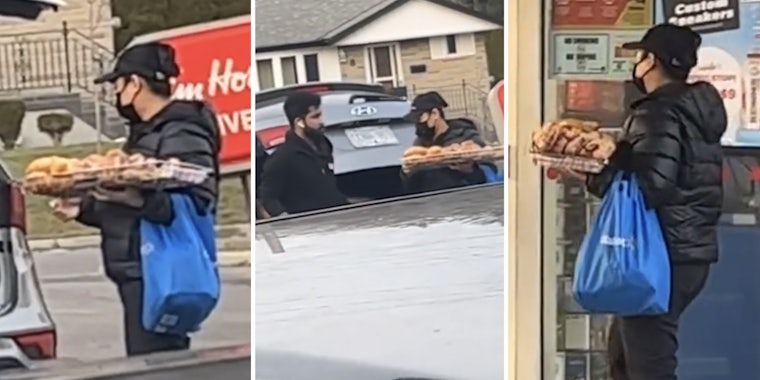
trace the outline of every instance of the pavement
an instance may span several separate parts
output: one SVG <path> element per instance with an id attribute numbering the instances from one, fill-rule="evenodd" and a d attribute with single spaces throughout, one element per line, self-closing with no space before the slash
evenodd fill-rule
<path id="1" fill-rule="evenodd" d="M 238 224 L 217 227 L 218 260 L 221 267 L 250 266 L 251 259 L 250 239 L 251 228 L 250 224 Z M 82 236 L 42 239 L 28 239 L 29 246 L 34 254 L 65 254 L 82 251 L 89 252 L 94 251 L 99 254 L 98 246 L 99 248 L 101 240 L 100 235 L 86 235 Z"/>
<path id="2" fill-rule="evenodd" d="M 59 357 L 63 359 L 74 359 L 87 361 L 124 356 L 121 309 L 115 287 L 100 272 L 100 256 L 97 249 L 76 249 L 60 255 L 48 254 L 35 254 L 36 265 L 46 302 L 58 329 Z M 193 338 L 193 348 L 199 348 L 250 343 L 251 325 L 251 276 L 250 267 L 222 268 L 223 288 L 221 302 L 201 332 Z"/>

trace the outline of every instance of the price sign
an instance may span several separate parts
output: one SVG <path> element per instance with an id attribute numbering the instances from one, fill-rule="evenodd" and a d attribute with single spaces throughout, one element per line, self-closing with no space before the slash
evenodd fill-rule
<path id="1" fill-rule="evenodd" d="M 726 100 L 730 100 L 736 98 L 737 94 L 737 93 L 736 89 L 730 88 L 724 88 L 719 90 L 723 99 Z"/>

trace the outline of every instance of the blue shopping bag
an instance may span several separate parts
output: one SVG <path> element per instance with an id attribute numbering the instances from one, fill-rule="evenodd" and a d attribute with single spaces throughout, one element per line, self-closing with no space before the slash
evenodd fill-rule
<path id="1" fill-rule="evenodd" d="M 184 335 L 199 330 L 202 322 L 211 314 L 217 303 L 220 296 L 220 279 L 216 263 L 216 245 L 214 235 L 214 214 L 210 211 L 199 213 L 189 196 L 182 194 L 170 194 L 174 216 L 173 221 L 168 225 L 157 224 L 144 220 L 140 222 L 143 287 L 143 301 L 142 324 L 145 329 L 153 332 L 177 335 Z"/>
<path id="2" fill-rule="evenodd" d="M 504 183 L 504 175 L 495 170 L 492 166 L 488 165 L 479 165 L 479 167 L 485 175 L 486 181 L 485 183 Z"/>
<path id="3" fill-rule="evenodd" d="M 573 289 L 575 299 L 581 307 L 591 312 L 610 313 L 625 316 L 662 314 L 668 312 L 671 287 L 671 275 L 669 254 L 655 210 L 646 208 L 643 196 L 634 176 L 618 173 L 604 197 L 598 213 L 581 246 L 575 265 Z"/>

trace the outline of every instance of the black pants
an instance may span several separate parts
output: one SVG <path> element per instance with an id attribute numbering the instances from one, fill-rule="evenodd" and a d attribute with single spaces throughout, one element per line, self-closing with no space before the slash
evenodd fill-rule
<path id="1" fill-rule="evenodd" d="M 128 356 L 133 356 L 165 351 L 189 350 L 190 346 L 190 338 L 165 334 L 159 334 L 147 331 L 142 326 L 142 281 L 131 281 L 117 285 L 119 293 L 124 310 L 124 330 L 126 350 Z"/>
<path id="2" fill-rule="evenodd" d="M 673 266 L 670 311 L 664 315 L 653 316 L 615 317 L 610 328 L 608 348 L 611 375 L 614 380 L 676 380 L 678 339 L 677 335 L 680 316 L 689 304 L 694 300 L 704 287 L 709 271 L 709 264 L 679 264 Z"/>

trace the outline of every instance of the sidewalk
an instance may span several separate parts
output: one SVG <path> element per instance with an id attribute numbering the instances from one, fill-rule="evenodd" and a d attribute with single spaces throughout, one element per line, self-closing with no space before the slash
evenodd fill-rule
<path id="1" fill-rule="evenodd" d="M 234 225 L 217 226 L 217 243 L 219 251 L 218 255 L 219 265 L 224 267 L 237 266 L 249 266 L 251 261 L 250 240 L 250 224 L 238 224 Z M 99 248 L 101 240 L 99 235 L 85 235 L 81 236 L 44 239 L 31 239 L 28 241 L 31 251 L 36 254 L 64 254 L 75 250 L 92 249 Z"/>

